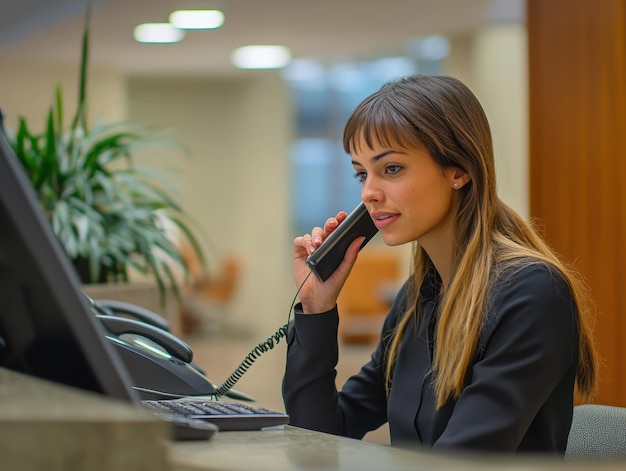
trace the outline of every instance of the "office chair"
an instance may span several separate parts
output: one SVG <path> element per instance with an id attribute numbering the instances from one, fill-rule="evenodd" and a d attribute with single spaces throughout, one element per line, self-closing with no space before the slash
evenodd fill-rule
<path id="1" fill-rule="evenodd" d="M 339 336 L 342 343 L 349 344 L 374 344 L 378 341 L 381 327 L 395 295 L 400 288 L 402 281 L 401 275 L 402 267 L 402 262 L 395 252 L 370 247 L 361 252 L 357 261 L 339 296 L 337 302 L 341 316 L 339 327 Z"/>
<path id="2" fill-rule="evenodd" d="M 569 460 L 610 460 L 621 459 L 626 461 L 626 408 L 595 404 L 582 404 L 574 407 L 573 418 L 566 449 L 565 458 Z"/>

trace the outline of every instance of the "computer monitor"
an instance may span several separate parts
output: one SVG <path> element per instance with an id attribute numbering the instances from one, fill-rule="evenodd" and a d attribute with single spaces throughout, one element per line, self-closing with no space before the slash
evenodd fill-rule
<path id="1" fill-rule="evenodd" d="M 105 337 L 105 330 L 91 309 L 90 303 L 81 290 L 77 274 L 52 231 L 32 186 L 7 140 L 2 127 L 2 115 L 0 111 L 0 366 L 45 379 L 139 404 L 125 366 Z"/>

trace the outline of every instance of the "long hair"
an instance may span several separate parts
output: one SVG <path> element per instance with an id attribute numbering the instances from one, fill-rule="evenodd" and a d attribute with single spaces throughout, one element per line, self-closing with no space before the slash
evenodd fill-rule
<path id="1" fill-rule="evenodd" d="M 357 150 L 361 138 L 370 149 L 377 143 L 384 146 L 400 145 L 406 148 L 426 148 L 436 163 L 442 168 L 457 167 L 466 172 L 472 179 L 460 189 L 458 212 L 455 221 L 455 238 L 453 259 L 455 273 L 441 302 L 436 334 L 437 342 L 433 363 L 437 408 L 441 407 L 447 400 L 458 398 L 463 389 L 484 325 L 492 281 L 503 268 L 521 268 L 529 264 L 542 263 L 557 270 L 568 284 L 574 300 L 579 334 L 579 362 L 576 377 L 578 391 L 586 398 L 593 394 L 596 382 L 596 359 L 592 336 L 592 305 L 586 285 L 573 268 L 568 267 L 542 239 L 533 227 L 497 197 L 492 139 L 487 118 L 478 100 L 464 84 L 452 77 L 416 75 L 389 82 L 366 99 L 354 110 L 344 129 L 343 144 L 347 154 Z M 416 242 L 414 248 L 413 279 L 405 313 L 392 336 L 386 362 L 386 387 L 390 387 L 394 364 L 402 337 L 411 318 L 419 317 L 418 291 L 427 273 L 435 268 L 423 248 Z"/>

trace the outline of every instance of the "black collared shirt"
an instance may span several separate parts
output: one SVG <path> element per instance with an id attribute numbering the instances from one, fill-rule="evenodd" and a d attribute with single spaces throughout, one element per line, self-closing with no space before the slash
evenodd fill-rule
<path id="1" fill-rule="evenodd" d="M 297 309 L 288 338 L 288 355 L 283 387 L 285 405 L 293 425 L 359 439 L 388 421 L 392 445 L 413 448 L 421 446 L 508 452 L 524 451 L 564 453 L 572 417 L 574 383 L 578 360 L 578 335 L 576 313 L 568 286 L 560 275 L 542 264 L 535 264 L 514 272 L 505 272 L 494 281 L 485 324 L 474 360 L 467 375 L 466 385 L 459 398 L 436 410 L 432 374 L 432 357 L 436 342 L 434 335 L 439 303 L 440 279 L 436 276 L 427 276 L 420 290 L 421 319 L 412 321 L 405 332 L 395 365 L 390 394 L 386 398 L 384 382 L 385 371 L 384 358 L 390 334 L 406 309 L 406 285 L 401 289 L 384 323 L 380 341 L 369 362 L 338 391 L 335 386 L 335 368 L 338 358 L 337 334 L 338 314 L 336 310 L 318 314 L 304 314 Z"/>

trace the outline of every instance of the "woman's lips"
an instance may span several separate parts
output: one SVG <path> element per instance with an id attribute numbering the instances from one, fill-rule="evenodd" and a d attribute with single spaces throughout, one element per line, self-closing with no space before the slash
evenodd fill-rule
<path id="1" fill-rule="evenodd" d="M 373 213 L 372 217 L 376 226 L 379 230 L 387 227 L 397 220 L 399 218 L 399 214 L 391 213 L 384 213 Z"/>

